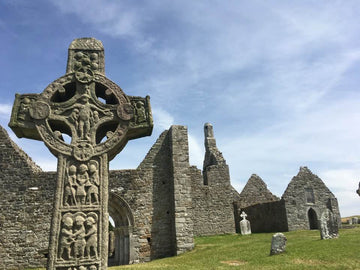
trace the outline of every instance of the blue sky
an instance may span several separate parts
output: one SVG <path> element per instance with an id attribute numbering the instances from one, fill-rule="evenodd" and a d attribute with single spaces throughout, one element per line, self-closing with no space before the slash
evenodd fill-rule
<path id="1" fill-rule="evenodd" d="M 141 96 L 150 95 L 154 119 L 154 131 L 151 137 L 130 141 L 122 153 L 111 162 L 111 169 L 136 168 L 161 132 L 173 124 L 186 125 L 189 131 L 190 163 L 202 168 L 204 149 L 203 126 L 206 121 L 213 124 L 218 146 L 229 164 L 232 184 L 239 192 L 253 172 L 259 174 L 275 195 L 281 196 L 293 176 L 297 174 L 300 166 L 307 166 L 324 181 L 338 199 L 342 216 L 359 214 L 360 197 L 355 193 L 360 179 L 360 75 L 360 6 L 358 1 L 186 1 L 113 1 L 1 0 L 0 5 L 0 91 L 0 124 L 6 127 L 12 138 L 45 170 L 56 170 L 56 160 L 42 143 L 16 138 L 7 126 L 15 93 L 40 93 L 51 82 L 65 73 L 68 46 L 73 39 L 81 37 L 94 37 L 101 40 L 105 47 L 106 76 L 120 85 L 127 95 Z"/>

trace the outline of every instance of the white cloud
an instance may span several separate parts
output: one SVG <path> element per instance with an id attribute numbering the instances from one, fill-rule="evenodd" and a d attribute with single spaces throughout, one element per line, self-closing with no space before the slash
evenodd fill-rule
<path id="1" fill-rule="evenodd" d="M 73 15 L 91 30 L 114 39 L 136 56 L 142 79 L 132 83 L 138 89 L 151 89 L 154 120 L 154 135 L 178 122 L 190 126 L 198 126 L 207 121 L 212 122 L 216 131 L 218 144 L 229 164 L 234 186 L 241 187 L 252 173 L 258 173 L 276 195 L 281 195 L 291 178 L 301 165 L 308 165 L 310 169 L 321 174 L 338 197 L 343 212 L 345 207 L 353 209 L 357 198 L 347 197 L 350 191 L 347 186 L 353 185 L 354 167 L 358 165 L 360 148 L 358 141 L 360 134 L 358 122 L 360 118 L 359 105 L 360 95 L 342 85 L 352 81 L 356 84 L 360 57 L 358 34 L 359 17 L 356 1 L 347 1 L 346 6 L 341 2 L 316 1 L 292 3 L 284 2 L 265 2 L 214 1 L 210 3 L 198 1 L 144 2 L 138 3 L 131 1 L 88 1 L 86 11 L 80 1 L 52 1 L 63 13 Z M 203 156 L 199 142 L 204 138 L 189 133 L 190 160 L 201 168 Z M 336 176 L 347 180 L 334 183 Z M 352 171 L 347 174 L 339 169 Z"/>
<path id="2" fill-rule="evenodd" d="M 166 129 L 169 129 L 170 126 L 174 124 L 174 119 L 172 115 L 171 115 L 166 111 L 160 108 L 154 108 L 156 109 L 152 109 L 152 112 L 154 120 L 154 128 L 158 130 L 162 131 Z"/>
<path id="3" fill-rule="evenodd" d="M 204 148 L 198 141 L 196 137 L 190 134 L 190 131 L 188 135 L 189 149 L 189 153 L 190 165 L 194 165 L 198 167 L 200 169 L 202 169 L 203 165 L 204 155 Z"/>
<path id="4" fill-rule="evenodd" d="M 3 118 L 10 119 L 11 112 L 12 108 L 12 105 L 8 104 L 0 104 L 0 117 Z"/>
<path id="5" fill-rule="evenodd" d="M 340 211 L 342 216 L 348 216 L 355 215 L 359 213 L 359 208 L 360 198 L 356 192 L 359 187 L 360 175 L 360 171 L 359 167 L 354 169 L 333 169 L 320 172 L 319 175 L 325 183 L 335 195 L 338 199 Z"/>

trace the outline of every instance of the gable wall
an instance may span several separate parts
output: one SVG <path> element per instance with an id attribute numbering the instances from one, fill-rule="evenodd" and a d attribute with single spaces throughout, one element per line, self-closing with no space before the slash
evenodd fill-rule
<path id="1" fill-rule="evenodd" d="M 331 208 L 340 225 L 340 214 L 337 200 L 333 194 L 325 185 L 319 177 L 311 173 L 311 171 L 304 167 L 300 169 L 299 174 L 292 179 L 282 197 L 285 201 L 286 214 L 288 222 L 289 230 L 303 230 L 309 229 L 308 211 L 311 207 L 316 213 L 319 221 L 321 215 L 327 208 Z M 306 197 L 305 188 L 311 188 L 313 191 L 315 201 L 312 203 L 308 203 Z"/>

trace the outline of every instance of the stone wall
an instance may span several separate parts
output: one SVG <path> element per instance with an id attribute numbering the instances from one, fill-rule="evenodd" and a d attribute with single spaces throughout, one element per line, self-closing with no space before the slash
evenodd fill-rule
<path id="1" fill-rule="evenodd" d="M 310 229 L 311 218 L 314 218 L 313 225 L 315 229 L 321 215 L 327 208 L 332 210 L 341 227 L 341 219 L 337 200 L 331 191 L 330 191 L 319 177 L 311 172 L 307 167 L 301 167 L 297 176 L 293 177 L 283 195 L 282 198 L 285 202 L 286 213 L 287 217 L 289 230 L 293 230 Z"/>
<path id="2" fill-rule="evenodd" d="M 204 127 L 205 141 L 205 156 L 203 170 L 203 176 L 200 170 L 195 167 L 191 167 L 191 176 L 193 211 L 192 215 L 194 224 L 194 235 L 209 235 L 229 233 L 235 233 L 235 220 L 233 202 L 239 200 L 239 194 L 231 185 L 230 181 L 229 168 L 222 154 L 217 148 L 212 125 L 207 122 Z"/>
<path id="3" fill-rule="evenodd" d="M 249 206 L 241 209 L 247 214 L 247 219 L 250 221 L 252 233 L 273 232 L 281 232 L 288 231 L 288 226 L 287 222 L 285 205 L 285 201 L 280 200 L 278 201 L 268 202 Z M 238 210 L 237 212 L 240 213 L 240 205 L 235 205 Z M 237 222 L 237 232 L 241 231 Z M 240 216 L 236 219 L 240 221 Z"/>
<path id="4" fill-rule="evenodd" d="M 172 126 L 169 131 L 164 131 L 153 146 L 137 169 L 131 170 L 110 171 L 109 182 L 109 213 L 115 222 L 115 233 L 119 238 L 118 245 L 127 250 L 110 259 L 113 264 L 145 262 L 157 258 L 172 256 L 184 252 L 193 248 L 193 235 L 191 191 L 191 176 L 188 153 L 187 128 L 182 126 Z M 2 261 L 0 269 L 20 269 L 45 266 L 48 246 L 52 205 L 56 183 L 56 172 L 44 172 L 10 139 L 5 130 L 1 128 L 0 133 L 0 191 L 2 195 L 0 202 L 0 257 Z"/>
<path id="5" fill-rule="evenodd" d="M 336 198 L 318 177 L 305 167 L 301 168 L 299 174 L 292 179 L 283 196 L 281 201 L 269 191 L 260 177 L 252 175 L 240 195 L 231 185 L 228 165 L 222 154 L 217 148 L 211 124 L 206 124 L 204 128 L 205 136 L 205 155 L 203 172 L 194 166 L 189 166 L 188 140 L 187 129 L 183 126 L 173 126 L 161 134 L 137 169 L 110 171 L 109 177 L 109 213 L 115 223 L 114 233 L 118 240 L 117 244 L 122 251 L 109 260 L 113 265 L 131 263 L 144 262 L 154 259 L 176 255 L 193 248 L 193 236 L 234 233 L 240 220 L 239 214 L 240 210 L 245 210 L 254 232 L 283 231 L 309 228 L 309 211 L 316 214 L 317 220 L 325 209 L 331 209 L 340 222 L 340 214 Z M 0 200 L 0 269 L 21 269 L 35 267 L 43 267 L 46 263 L 46 258 L 49 239 L 50 223 L 56 178 L 56 172 L 43 172 L 10 138 L 1 126 L 0 131 L 0 192 L 2 196 Z"/>
<path id="6" fill-rule="evenodd" d="M 12 269 L 43 266 L 46 262 L 46 255 L 49 239 L 50 221 L 52 209 L 53 193 L 47 191 L 54 186 L 55 173 L 45 173 L 14 143 L 13 143 L 4 129 L 0 126 L 0 192 L 1 196 L 0 205 L 0 269 Z"/>
<path id="7" fill-rule="evenodd" d="M 254 174 L 252 174 L 240 194 L 240 197 L 239 202 L 240 208 L 245 208 L 252 205 L 269 202 L 279 201 L 280 199 L 269 191 L 266 184 L 265 183 L 258 175 Z"/>

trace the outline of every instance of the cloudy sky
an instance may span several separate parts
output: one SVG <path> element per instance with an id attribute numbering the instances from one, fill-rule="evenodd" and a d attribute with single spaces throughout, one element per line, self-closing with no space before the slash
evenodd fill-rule
<path id="1" fill-rule="evenodd" d="M 170 0 L 146 1 L 115 1 L 1 0 L 0 5 L 0 124 L 6 127 L 11 137 L 45 170 L 56 170 L 56 160 L 42 143 L 16 138 L 7 126 L 15 93 L 40 93 L 51 82 L 65 73 L 68 46 L 73 39 L 81 37 L 94 37 L 101 40 L 105 47 L 106 76 L 118 84 L 129 95 L 141 96 L 150 95 L 154 119 L 154 131 L 151 137 L 130 141 L 122 153 L 111 162 L 111 169 L 136 168 L 161 132 L 173 124 L 186 125 L 189 133 L 190 163 L 201 168 L 204 154 L 203 137 L 203 126 L 206 121 L 213 124 L 218 146 L 229 164 L 232 184 L 239 192 L 253 172 L 261 177 L 275 195 L 281 196 L 293 176 L 297 174 L 300 166 L 307 166 L 324 181 L 338 199 L 342 217 L 360 213 L 360 199 L 355 192 L 360 178 L 360 7 L 359 1 L 230 1 L 211 0 L 205 1 Z"/>

